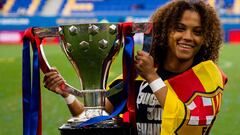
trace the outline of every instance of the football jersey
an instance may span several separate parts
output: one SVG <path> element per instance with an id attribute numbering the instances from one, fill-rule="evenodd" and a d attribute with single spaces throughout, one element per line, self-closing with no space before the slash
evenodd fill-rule
<path id="1" fill-rule="evenodd" d="M 202 62 L 196 65 L 184 72 L 180 74 L 166 71 L 162 70 L 159 74 L 166 84 L 168 88 L 168 90 L 165 101 L 164 110 L 160 105 L 152 91 L 147 82 L 141 79 L 135 80 L 135 87 L 137 95 L 136 98 L 136 123 L 137 127 L 138 135 L 168 135 L 181 134 L 179 135 L 196 134 L 208 134 L 219 111 L 221 103 L 223 88 L 227 81 L 227 79 L 223 72 L 211 61 L 208 61 Z M 116 94 L 108 98 L 113 105 L 115 106 L 120 103 L 121 99 L 126 98 L 127 94 L 121 91 Z M 116 85 L 123 80 L 119 79 L 115 81 L 110 85 Z M 127 110 L 125 109 L 123 112 Z"/>
<path id="2" fill-rule="evenodd" d="M 168 92 L 166 97 L 162 119 L 161 135 L 176 135 L 174 134 L 183 135 L 202 135 L 208 134 L 220 109 L 223 89 L 227 81 L 227 79 L 223 72 L 210 60 L 201 63 L 188 70 L 180 75 L 174 77 L 165 81 L 168 88 Z"/>

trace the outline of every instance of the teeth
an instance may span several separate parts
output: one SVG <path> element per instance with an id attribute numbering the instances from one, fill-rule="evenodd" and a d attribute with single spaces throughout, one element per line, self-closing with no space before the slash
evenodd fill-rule
<path id="1" fill-rule="evenodd" d="M 192 46 L 183 44 L 180 44 L 181 47 L 188 48 L 192 48 Z"/>

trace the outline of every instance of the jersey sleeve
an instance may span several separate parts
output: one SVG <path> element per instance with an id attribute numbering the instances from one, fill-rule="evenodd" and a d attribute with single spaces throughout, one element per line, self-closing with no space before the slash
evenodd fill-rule
<path id="1" fill-rule="evenodd" d="M 168 92 L 167 93 L 165 102 L 164 107 L 163 115 L 162 116 L 162 120 L 161 135 L 169 135 L 173 133 L 174 133 L 181 123 L 185 116 L 185 109 L 184 104 L 177 96 L 167 81 L 165 81 L 166 84 L 168 88 Z"/>

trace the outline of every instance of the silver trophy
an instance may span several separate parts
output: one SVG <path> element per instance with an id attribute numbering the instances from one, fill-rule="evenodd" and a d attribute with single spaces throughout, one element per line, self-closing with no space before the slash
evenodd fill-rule
<path id="1" fill-rule="evenodd" d="M 82 88 L 82 93 L 84 101 L 84 105 L 85 109 L 83 113 L 79 116 L 78 121 L 85 121 L 93 117 L 104 115 L 107 115 L 104 108 L 105 104 L 105 100 L 106 84 L 108 76 L 109 68 L 113 60 L 120 49 L 121 45 L 120 41 L 117 37 L 118 32 L 116 24 L 103 23 L 99 24 L 88 24 L 68 25 L 59 27 L 59 32 L 62 42 L 61 46 L 64 52 L 69 60 L 72 64 L 76 71 L 78 76 L 79 76 Z"/>
<path id="2" fill-rule="evenodd" d="M 61 47 L 63 51 L 73 66 L 79 78 L 81 85 L 82 90 L 79 90 L 66 83 L 62 89 L 67 92 L 80 97 L 83 97 L 84 101 L 84 112 L 78 117 L 73 118 L 68 121 L 70 124 L 75 125 L 97 116 L 101 116 L 108 115 L 105 109 L 105 102 L 106 84 L 110 67 L 112 62 L 118 53 L 122 45 L 122 31 L 117 29 L 119 24 L 113 23 L 95 23 L 91 24 L 84 24 L 66 25 L 57 27 L 45 28 L 34 28 L 34 34 L 41 38 L 50 37 L 60 37 L 61 41 Z M 149 51 L 151 44 L 152 36 L 151 38 L 151 33 L 152 23 L 133 23 L 131 29 L 132 33 L 144 33 L 144 37 L 143 50 Z M 48 70 L 43 70 L 44 69 L 50 68 L 46 58 L 43 50 L 41 45 L 39 51 L 41 63 L 47 68 L 42 68 L 42 70 L 46 72 Z"/>
<path id="3" fill-rule="evenodd" d="M 34 34 L 41 38 L 50 37 L 60 37 L 61 41 L 61 47 L 64 52 L 76 71 L 80 81 L 81 86 L 82 90 L 79 90 L 66 83 L 62 89 L 62 90 L 77 96 L 83 97 L 84 101 L 84 112 L 78 117 L 74 117 L 68 121 L 74 125 L 75 125 L 97 116 L 101 116 L 108 115 L 105 109 L 105 102 L 106 84 L 111 63 L 118 53 L 122 45 L 121 42 L 122 40 L 119 38 L 118 25 L 114 23 L 97 23 L 93 24 L 86 24 L 66 25 L 57 27 L 43 28 L 34 28 Z M 48 71 L 45 69 L 50 69 L 50 65 L 49 65 L 44 53 L 42 46 L 40 46 L 39 53 L 40 60 L 42 65 L 44 65 L 42 69 L 44 73 Z"/>

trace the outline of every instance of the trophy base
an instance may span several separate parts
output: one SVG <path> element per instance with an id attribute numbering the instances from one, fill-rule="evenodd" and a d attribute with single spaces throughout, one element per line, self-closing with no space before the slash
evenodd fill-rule
<path id="1" fill-rule="evenodd" d="M 78 122 L 79 123 L 86 121 L 94 117 L 101 116 L 108 116 L 109 114 L 103 109 L 99 109 L 93 108 L 95 109 L 85 109 L 78 117 L 74 117 L 68 120 L 68 123 Z"/>
<path id="2" fill-rule="evenodd" d="M 69 123 L 72 127 L 75 126 L 79 125 L 79 124 L 88 120 L 94 117 L 101 116 L 106 116 L 110 115 L 104 110 L 102 109 L 98 109 L 94 108 L 96 109 L 86 109 L 77 117 L 73 117 L 68 120 L 68 125 Z"/>
<path id="3" fill-rule="evenodd" d="M 108 120 L 99 123 L 87 126 L 78 128 L 72 123 L 63 124 L 59 129 L 61 134 L 62 135 L 129 135 L 134 134 L 134 132 L 133 128 L 129 123 L 125 123 L 112 120 Z"/>

